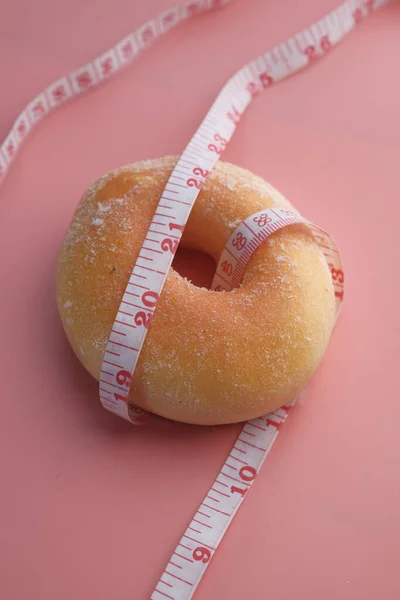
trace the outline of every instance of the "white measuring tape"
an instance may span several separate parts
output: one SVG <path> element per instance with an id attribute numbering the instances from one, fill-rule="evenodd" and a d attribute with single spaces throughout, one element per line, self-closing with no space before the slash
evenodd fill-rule
<path id="1" fill-rule="evenodd" d="M 151 239 L 146 238 L 133 269 L 107 346 L 100 385 L 100 395 L 103 406 L 130 421 L 141 423 L 147 414 L 140 408 L 128 405 L 128 393 L 133 373 L 166 277 L 192 207 L 207 176 L 230 140 L 243 113 L 259 91 L 295 72 L 326 53 L 371 12 L 391 0 L 349 0 L 321 20 L 248 64 L 227 82 L 177 163 L 162 195 L 159 206 L 149 228 Z M 294 402 L 271 413 L 246 423 L 214 483 L 192 520 L 151 595 L 152 600 L 186 600 L 191 598 L 221 539 L 253 482 Z M 131 62 L 152 41 L 182 21 L 202 12 L 224 5 L 230 1 L 197 0 L 169 10 L 145 24 L 100 57 L 55 82 L 39 95 L 21 112 L 0 148 L 0 179 L 4 177 L 22 142 L 32 128 L 47 114 L 68 100 L 105 80 Z M 329 235 L 294 212 L 280 208 L 261 210 L 249 217 L 234 231 L 221 255 L 211 289 L 228 291 L 239 285 L 247 262 L 258 246 L 277 230 L 295 223 L 304 223 L 323 251 L 330 268 L 338 309 L 343 298 L 344 277 L 337 248 Z"/>

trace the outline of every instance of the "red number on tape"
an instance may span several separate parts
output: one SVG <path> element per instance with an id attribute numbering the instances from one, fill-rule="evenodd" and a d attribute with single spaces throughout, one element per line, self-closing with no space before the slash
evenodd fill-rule
<path id="1" fill-rule="evenodd" d="M 263 74 L 262 72 L 259 76 L 260 81 L 264 88 L 267 87 L 273 83 L 273 78 L 265 72 Z"/>
<path id="2" fill-rule="evenodd" d="M 131 379 L 131 373 L 128 371 L 124 370 L 120 370 L 116 375 L 116 380 L 119 385 L 124 385 L 127 387 L 131 386 L 130 385 Z"/>
<path id="3" fill-rule="evenodd" d="M 117 393 L 114 393 L 114 396 L 117 401 L 120 401 L 118 400 L 125 402 L 127 402 L 127 397 Z"/>
<path id="4" fill-rule="evenodd" d="M 194 178 L 189 178 L 186 182 L 189 187 L 196 187 L 197 189 L 201 189 L 203 182 Z"/>
<path id="5" fill-rule="evenodd" d="M 256 217 L 254 217 L 253 221 L 258 224 L 259 227 L 264 227 L 264 226 L 272 221 L 272 220 L 273 219 L 266 214 L 264 213 Z"/>
<path id="6" fill-rule="evenodd" d="M 42 102 L 37 102 L 39 103 L 36 103 L 32 110 L 34 111 L 35 117 L 39 117 L 41 115 L 45 114 L 46 111 Z"/>
<path id="7" fill-rule="evenodd" d="M 218 146 L 214 144 L 209 144 L 208 147 L 209 150 L 218 153 L 216 154 L 221 154 L 224 150 L 227 144 L 227 140 L 221 136 L 218 133 L 214 135 L 214 140 L 220 143 L 219 144 Z"/>
<path id="8" fill-rule="evenodd" d="M 169 227 L 172 232 L 172 230 L 176 230 L 183 231 L 184 229 L 184 225 L 180 225 L 173 223 L 169 223 Z"/>
<path id="9" fill-rule="evenodd" d="M 153 30 L 149 27 L 148 27 L 142 31 L 141 34 L 140 33 L 143 43 L 147 43 L 151 41 L 154 37 Z"/>
<path id="10" fill-rule="evenodd" d="M 331 49 L 332 46 L 328 35 L 324 35 L 321 39 L 320 41 L 321 47 L 324 52 L 326 52 Z"/>
<path id="11" fill-rule="evenodd" d="M 317 58 L 317 52 L 315 46 L 311 45 L 304 49 L 304 54 L 308 57 L 309 61 L 310 61 Z"/>
<path id="12" fill-rule="evenodd" d="M 209 175 L 209 171 L 201 168 L 200 167 L 196 167 L 193 169 L 193 173 L 196 175 L 198 175 L 205 178 Z"/>
<path id="13" fill-rule="evenodd" d="M 231 486 L 231 493 L 235 493 L 236 492 L 242 495 L 243 496 L 247 493 L 247 489 L 241 489 L 235 486 Z"/>
<path id="14" fill-rule="evenodd" d="M 218 147 L 214 144 L 209 144 L 208 147 L 209 150 L 213 152 L 217 152 L 215 153 L 220 154 L 223 152 L 224 148 L 225 147 Z"/>
<path id="15" fill-rule="evenodd" d="M 63 85 L 58 85 L 52 92 L 52 94 L 55 101 L 63 101 L 66 97 L 66 93 L 65 89 Z"/>
<path id="16" fill-rule="evenodd" d="M 229 118 L 232 122 L 236 124 L 239 123 L 241 116 L 241 115 L 237 109 L 233 106 L 231 110 L 227 113 L 227 118 Z"/>
<path id="17" fill-rule="evenodd" d="M 6 148 L 6 150 L 10 158 L 13 157 L 15 149 L 14 146 L 13 142 L 9 142 Z"/>
<path id="18" fill-rule="evenodd" d="M 178 246 L 178 240 L 172 240 L 169 238 L 165 238 L 161 243 L 161 248 L 165 251 L 171 251 L 174 255 L 176 251 Z"/>
<path id="19" fill-rule="evenodd" d="M 142 296 L 142 301 L 144 305 L 151 308 L 156 306 L 159 296 L 156 292 L 150 290 L 145 292 L 144 292 Z"/>
<path id="20" fill-rule="evenodd" d="M 344 293 L 343 289 L 342 291 L 335 291 L 335 296 L 338 298 L 342 301 L 343 301 Z"/>
<path id="21" fill-rule="evenodd" d="M 341 284 L 342 283 L 344 283 L 344 274 L 342 270 L 338 269 L 336 269 L 333 265 L 329 265 L 330 267 L 331 272 L 333 281 L 334 281 Z"/>
<path id="22" fill-rule="evenodd" d="M 232 274 L 233 268 L 231 263 L 227 261 L 224 261 L 221 266 L 222 266 L 223 271 L 229 276 Z"/>
<path id="23" fill-rule="evenodd" d="M 256 468 L 249 466 L 245 466 L 240 469 L 239 474 L 241 478 L 245 481 L 253 481 L 257 474 Z"/>
<path id="24" fill-rule="evenodd" d="M 202 547 L 197 547 L 193 552 L 192 557 L 193 555 L 194 560 L 204 562 L 202 563 L 207 563 L 210 559 L 211 555 L 211 551 L 209 549 Z"/>
<path id="25" fill-rule="evenodd" d="M 221 136 L 218 133 L 214 135 L 214 140 L 219 141 L 225 145 L 227 144 L 227 140 Z"/>
<path id="26" fill-rule="evenodd" d="M 134 320 L 135 324 L 139 326 L 143 325 L 146 329 L 149 327 L 152 318 L 152 314 L 146 313 L 142 311 L 140 311 L 135 315 Z"/>
<path id="27" fill-rule="evenodd" d="M 266 421 L 267 426 L 272 426 L 279 430 L 281 423 L 279 423 L 271 419 L 267 418 Z"/>
<path id="28" fill-rule="evenodd" d="M 88 86 L 92 83 L 92 80 L 90 74 L 86 71 L 79 74 L 76 79 L 78 84 L 81 88 L 84 88 Z"/>
<path id="29" fill-rule="evenodd" d="M 232 245 L 236 247 L 238 250 L 242 250 L 246 244 L 247 242 L 247 238 L 240 232 L 239 231 L 235 238 L 232 242 Z"/>
<path id="30" fill-rule="evenodd" d="M 133 52 L 133 48 L 131 42 L 127 41 L 122 47 L 122 52 L 125 58 L 129 60 L 130 59 L 132 58 Z"/>
<path id="31" fill-rule="evenodd" d="M 253 98 L 259 94 L 259 90 L 257 86 L 254 82 L 249 82 L 247 86 L 247 89 Z"/>
<path id="32" fill-rule="evenodd" d="M 20 135 L 23 136 L 26 132 L 26 126 L 25 122 L 21 121 L 18 126 L 18 128 L 17 128 Z"/>
<path id="33" fill-rule="evenodd" d="M 102 72 L 104 75 L 108 75 L 112 72 L 113 68 L 112 58 L 108 57 L 102 61 L 101 64 Z"/>

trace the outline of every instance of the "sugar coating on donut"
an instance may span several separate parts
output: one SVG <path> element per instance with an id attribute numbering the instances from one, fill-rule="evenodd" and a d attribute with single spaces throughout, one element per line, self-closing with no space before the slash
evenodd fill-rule
<path id="1" fill-rule="evenodd" d="M 219 293 L 197 287 L 171 269 L 145 342 L 134 377 L 130 398 L 144 408 L 166 417 L 191 423 L 214 424 L 245 420 L 275 409 L 301 391 L 307 383 L 323 356 L 334 321 L 334 298 L 330 274 L 323 255 L 303 226 L 293 226 L 277 233 L 258 249 L 249 262 L 240 288 L 228 293 Z M 57 280 L 58 305 L 65 330 L 76 354 L 92 375 L 98 378 L 108 336 L 133 265 L 164 187 L 177 157 L 166 157 L 122 167 L 105 175 L 89 186 L 78 207 L 60 253 Z M 218 162 L 196 200 L 181 243 L 205 252 L 217 259 L 232 231 L 244 219 L 261 208 L 290 205 L 280 193 L 262 179 L 236 166 Z"/>

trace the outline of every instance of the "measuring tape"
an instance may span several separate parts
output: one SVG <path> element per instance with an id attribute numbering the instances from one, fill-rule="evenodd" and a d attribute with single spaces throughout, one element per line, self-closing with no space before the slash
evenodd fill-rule
<path id="1" fill-rule="evenodd" d="M 151 239 L 146 239 L 133 268 L 108 342 L 102 369 L 100 395 L 103 406 L 131 422 L 140 423 L 151 415 L 128 403 L 128 393 L 135 367 L 156 305 L 192 207 L 205 180 L 230 140 L 244 111 L 261 90 L 299 70 L 325 54 L 370 13 L 391 0 L 349 0 L 315 24 L 247 64 L 227 82 L 175 166 L 161 197 L 159 206 L 149 228 Z M 255 479 L 295 400 L 281 408 L 246 423 L 220 472 L 184 534 L 156 586 L 151 599 L 187 600 L 192 597 L 220 541 Z M 21 112 L 0 148 L 0 180 L 4 177 L 21 144 L 33 127 L 47 114 L 65 102 L 101 83 L 130 63 L 153 41 L 181 22 L 199 13 L 225 5 L 231 0 L 196 0 L 174 7 L 148 22 L 95 60 L 53 83 L 41 93 Z M 332 274 L 337 311 L 343 298 L 344 277 L 337 248 L 328 234 L 296 213 L 283 208 L 264 209 L 245 219 L 232 234 L 221 255 L 211 288 L 217 291 L 228 291 L 239 286 L 248 260 L 269 235 L 284 227 L 297 223 L 305 224 L 324 254 Z M 159 210 L 160 203 L 169 216 Z"/>

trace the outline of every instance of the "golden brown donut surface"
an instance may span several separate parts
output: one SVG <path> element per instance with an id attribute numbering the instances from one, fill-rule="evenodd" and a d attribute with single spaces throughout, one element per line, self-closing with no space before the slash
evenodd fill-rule
<path id="1" fill-rule="evenodd" d="M 294 397 L 305 387 L 324 354 L 335 320 L 335 305 L 331 276 L 323 254 L 302 225 L 282 229 L 260 246 L 248 263 L 241 287 L 230 292 L 216 292 L 195 286 L 171 268 L 149 329 L 133 379 L 129 399 L 140 407 L 170 419 L 197 424 L 217 424 L 241 421 L 272 411 Z M 99 179 L 89 187 L 78 206 L 60 253 L 57 272 L 57 300 L 64 328 L 75 353 L 89 372 L 98 379 L 108 338 L 131 271 L 168 178 L 176 161 L 174 156 L 121 167 Z M 217 260 L 232 232 L 241 221 L 262 208 L 290 205 L 280 193 L 260 178 L 236 166 L 219 162 L 207 180 L 197 199 L 184 232 L 182 245 L 203 251 Z"/>

